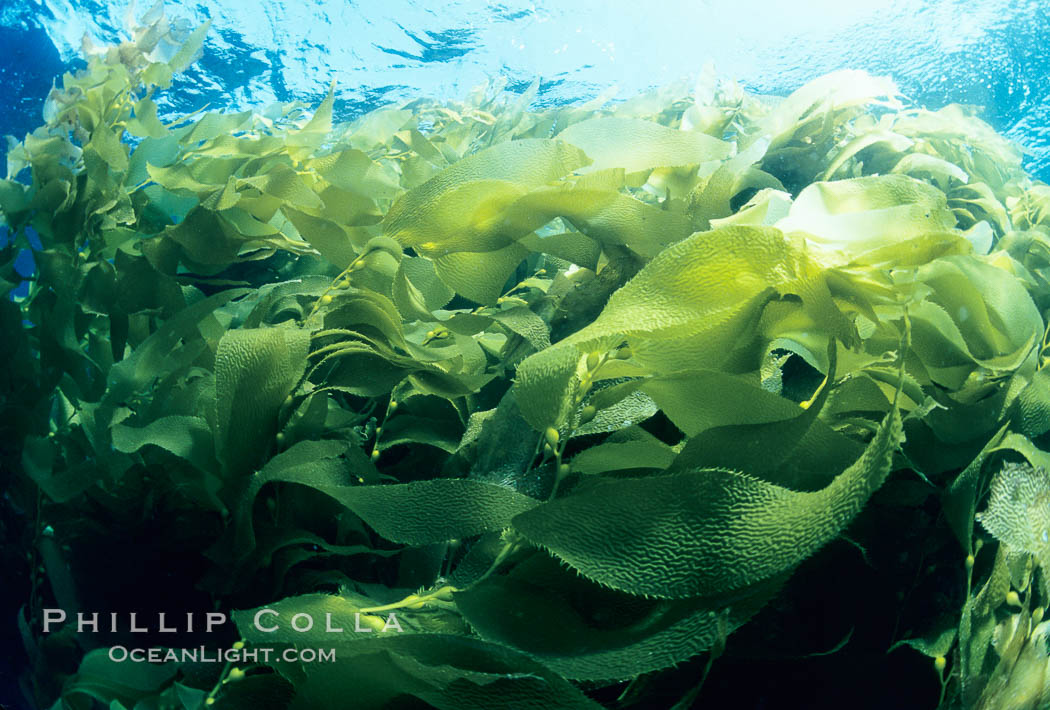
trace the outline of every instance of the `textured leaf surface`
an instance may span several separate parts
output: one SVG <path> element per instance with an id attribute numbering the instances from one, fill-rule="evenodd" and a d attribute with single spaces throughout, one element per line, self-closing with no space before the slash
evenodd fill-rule
<path id="1" fill-rule="evenodd" d="M 214 447 L 211 430 L 204 419 L 197 417 L 172 415 L 160 418 L 142 427 L 132 427 L 122 424 L 115 424 L 112 431 L 113 445 L 117 450 L 126 453 L 132 453 L 148 445 L 158 446 L 188 461 L 204 471 L 210 470 L 214 461 Z"/>
<path id="2" fill-rule="evenodd" d="M 351 485 L 351 473 L 371 464 L 358 460 L 337 458 L 347 449 L 341 442 L 303 442 L 275 457 L 253 478 L 242 502 L 240 535 L 243 540 L 252 539 L 250 514 L 252 503 L 262 486 L 270 482 L 295 483 L 311 487 L 331 497 L 354 512 L 385 538 L 394 542 L 417 545 L 463 538 L 507 527 L 514 516 L 536 506 L 539 502 L 503 486 L 465 479 L 438 479 L 391 485 Z"/>
<path id="3" fill-rule="evenodd" d="M 560 352 L 575 344 L 582 349 L 613 346 L 626 340 L 633 353 L 633 359 L 657 374 L 721 365 L 739 342 L 746 342 L 758 310 L 777 292 L 801 295 L 803 302 L 824 318 L 827 325 L 845 336 L 849 328 L 833 305 L 818 266 L 789 243 L 779 230 L 767 227 L 733 226 L 694 235 L 665 249 L 624 286 L 614 293 L 597 320 L 551 347 L 526 359 L 518 369 L 519 380 L 534 376 L 532 370 L 554 371 L 556 358 L 560 363 L 566 356 Z"/>
<path id="4" fill-rule="evenodd" d="M 453 596 L 469 624 L 484 638 L 518 647 L 557 673 L 574 680 L 595 681 L 621 680 L 670 667 L 712 647 L 762 608 L 784 581 L 778 578 L 725 597 L 678 600 L 646 600 L 599 587 L 572 574 L 542 554 L 517 567 L 508 577 L 494 577 Z M 575 599 L 588 598 L 588 611 L 581 613 Z"/>
<path id="5" fill-rule="evenodd" d="M 531 229 L 515 234 L 504 232 L 499 215 L 502 209 L 527 189 L 538 187 L 561 177 L 585 164 L 587 160 L 580 150 L 561 141 L 530 139 L 502 143 L 458 161 L 424 184 L 408 192 L 392 206 L 384 221 L 385 232 L 405 246 L 424 246 L 428 249 L 457 249 L 477 250 L 500 248 Z"/>
<path id="6" fill-rule="evenodd" d="M 538 351 L 550 346 L 549 328 L 542 318 L 526 306 L 519 306 L 498 311 L 490 314 L 493 319 L 503 324 L 512 332 L 521 336 Z"/>
<path id="7" fill-rule="evenodd" d="M 177 351 L 176 345 L 183 339 L 188 339 L 197 332 L 199 323 L 213 311 L 233 299 L 248 294 L 248 290 L 236 289 L 221 292 L 198 302 L 182 310 L 140 344 L 132 354 L 110 369 L 108 380 L 107 401 L 117 403 L 138 391 L 162 372 L 171 371 Z"/>
<path id="8" fill-rule="evenodd" d="M 539 360 L 532 360 L 534 367 L 519 367 L 517 379 L 514 384 L 515 397 L 522 414 L 534 429 L 542 431 L 551 426 L 558 428 L 567 415 L 575 388 L 575 376 L 580 363 L 578 353 L 573 348 L 548 348 L 540 353 L 545 356 Z"/>
<path id="9" fill-rule="evenodd" d="M 948 207 L 944 193 L 927 183 L 902 175 L 886 175 L 828 182 L 817 182 L 805 188 L 791 205 L 788 216 L 776 224 L 784 232 L 803 231 L 811 239 L 830 249 L 843 250 L 848 254 L 854 254 L 867 249 L 931 232 L 947 231 L 955 227 L 956 221 Z"/>
<path id="10" fill-rule="evenodd" d="M 457 293 L 477 303 L 493 304 L 503 291 L 504 284 L 520 263 L 528 254 L 528 249 L 516 243 L 512 243 L 496 251 L 482 252 L 461 251 L 439 256 L 434 263 L 437 274 L 446 285 Z"/>
<path id="11" fill-rule="evenodd" d="M 987 510 L 977 515 L 977 520 L 998 539 L 1008 544 L 1012 549 L 1025 551 L 1033 555 L 1045 566 L 1050 566 L 1050 476 L 1046 469 L 1019 464 L 1008 463 L 993 477 Z"/>
<path id="12" fill-rule="evenodd" d="M 302 328 L 275 328 L 229 330 L 220 340 L 215 357 L 216 388 L 215 408 L 219 457 L 228 473 L 238 473 L 250 470 L 257 466 L 276 431 L 278 409 L 298 382 L 305 369 L 310 342 L 310 333 Z"/>
<path id="13" fill-rule="evenodd" d="M 727 592 L 789 570 L 836 536 L 862 508 L 889 472 L 892 455 L 902 437 L 899 414 L 891 412 L 862 456 L 822 491 L 796 492 L 741 474 L 714 469 L 629 480 L 611 480 L 543 505 L 515 518 L 512 525 L 529 541 L 547 549 L 592 580 L 618 590 L 663 598 L 675 598 Z"/>
<path id="14" fill-rule="evenodd" d="M 593 162 L 587 169 L 598 170 L 610 168 L 622 168 L 628 173 L 665 167 L 689 165 L 726 158 L 730 153 L 732 145 L 702 133 L 676 130 L 651 121 L 629 118 L 604 117 L 592 119 L 575 124 L 562 131 L 557 137 L 582 149 Z"/>
<path id="15" fill-rule="evenodd" d="M 599 408 L 593 419 L 575 428 L 573 434 L 576 436 L 617 431 L 640 423 L 655 415 L 659 410 L 659 406 L 646 393 L 639 391 L 632 391 L 606 407 L 603 395 L 610 392 L 612 388 L 597 392 L 588 402 Z M 627 384 L 628 388 L 636 383 Z"/>
<path id="16" fill-rule="evenodd" d="M 450 710 L 500 708 L 520 710 L 547 710 L 553 707 L 574 710 L 598 710 L 598 705 L 567 681 L 517 649 L 441 629 L 450 623 L 427 609 L 396 615 L 405 631 L 366 632 L 354 630 L 370 628 L 358 622 L 358 610 L 373 605 L 366 598 L 312 594 L 284 600 L 268 607 L 278 614 L 261 616 L 263 627 L 279 626 L 277 632 L 261 632 L 255 623 L 256 610 L 234 611 L 233 618 L 247 642 L 272 646 L 311 644 L 319 648 L 336 648 L 336 664 L 277 664 L 280 671 L 297 680 L 296 708 L 343 709 L 349 696 L 356 707 L 381 707 L 412 696 L 432 707 Z M 292 614 L 307 613 L 318 621 L 308 632 L 291 631 L 288 624 Z M 378 612 L 375 618 L 386 622 L 388 613 Z M 327 633 L 327 624 L 344 632 Z"/>

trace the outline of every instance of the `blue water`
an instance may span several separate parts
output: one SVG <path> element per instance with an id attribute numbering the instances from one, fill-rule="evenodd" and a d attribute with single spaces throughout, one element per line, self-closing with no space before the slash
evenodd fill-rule
<path id="1" fill-rule="evenodd" d="M 204 104 L 235 109 L 297 99 L 316 103 L 333 79 L 338 83 L 337 115 L 345 119 L 390 102 L 422 95 L 455 100 L 488 77 L 506 76 L 510 90 L 521 91 L 537 76 L 542 82 L 537 104 L 550 105 L 584 100 L 615 84 L 622 99 L 650 86 L 691 79 L 710 61 L 719 75 L 738 79 L 748 88 L 762 93 L 785 94 L 816 76 L 838 68 L 857 68 L 892 76 L 916 103 L 934 109 L 952 101 L 983 106 L 983 117 L 1028 150 L 1027 168 L 1046 181 L 1050 176 L 1050 0 L 814 0 L 786 3 L 775 0 L 682 0 L 655 4 L 621 0 L 519 1 L 448 0 L 440 3 L 417 0 L 209 0 L 165 3 L 168 15 L 214 23 L 202 60 L 169 91 L 162 107 L 171 113 L 192 111 Z M 41 104 L 55 74 L 76 66 L 81 37 L 86 33 L 97 42 L 118 42 L 129 2 L 84 0 L 0 0 L 0 89 L 5 108 L 0 114 L 0 134 L 22 135 L 40 123 Z"/>

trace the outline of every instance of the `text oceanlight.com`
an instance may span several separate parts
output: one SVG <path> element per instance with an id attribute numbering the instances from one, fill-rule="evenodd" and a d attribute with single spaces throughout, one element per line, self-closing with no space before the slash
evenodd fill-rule
<path id="1" fill-rule="evenodd" d="M 265 647 L 239 648 L 233 647 L 220 650 L 208 649 L 203 646 L 195 648 L 129 648 L 117 645 L 110 648 L 108 654 L 112 662 L 161 663 L 173 662 L 182 663 L 231 663 L 235 664 L 258 663 L 269 663 L 274 661 L 311 663 L 318 662 L 335 662 L 337 651 L 333 648 L 275 648 Z"/>

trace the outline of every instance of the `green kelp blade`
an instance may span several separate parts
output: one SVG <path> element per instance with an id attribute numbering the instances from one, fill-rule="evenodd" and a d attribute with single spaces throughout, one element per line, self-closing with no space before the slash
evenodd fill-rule
<path id="1" fill-rule="evenodd" d="M 908 136 L 921 138 L 926 145 L 927 151 L 962 168 L 971 180 L 980 181 L 999 187 L 1007 179 L 1022 173 L 1021 159 L 1023 154 L 1019 146 L 998 133 L 987 123 L 974 116 L 974 107 L 965 107 L 958 104 L 950 104 L 936 111 L 915 110 L 898 113 L 893 122 L 893 130 Z"/>
<path id="2" fill-rule="evenodd" d="M 181 310 L 142 342 L 133 352 L 111 368 L 108 375 L 108 388 L 103 402 L 117 404 L 139 391 L 161 373 L 171 372 L 178 361 L 179 350 L 176 345 L 182 340 L 191 341 L 194 335 L 199 335 L 199 324 L 215 310 L 232 300 L 250 293 L 248 289 L 230 289 L 213 295 Z"/>
<path id="3" fill-rule="evenodd" d="M 576 494 L 550 501 L 514 518 L 512 527 L 532 543 L 546 549 L 585 576 L 605 586 L 625 592 L 668 599 L 723 593 L 750 585 L 793 568 L 841 532 L 888 476 L 894 452 L 903 438 L 900 415 L 894 407 L 860 458 L 822 490 L 798 493 L 741 473 L 711 469 L 661 476 L 603 481 Z"/>
<path id="4" fill-rule="evenodd" d="M 358 118 L 348 126 L 347 134 L 353 148 L 364 151 L 389 143 L 395 133 L 410 124 L 414 118 L 413 112 L 407 110 L 390 107 L 377 109 Z"/>
<path id="5" fill-rule="evenodd" d="M 325 97 L 315 110 L 312 116 L 301 128 L 288 132 L 286 139 L 286 144 L 289 154 L 298 160 L 310 157 L 321 145 L 332 129 L 332 122 L 335 84 L 333 81 Z"/>
<path id="6" fill-rule="evenodd" d="M 924 377 L 956 393 L 968 383 L 971 388 L 988 379 L 1016 371 L 1029 378 L 1034 370 L 1037 344 L 1044 327 L 1039 309 L 1022 283 L 1009 273 L 972 254 L 956 254 L 942 257 L 909 272 L 901 270 L 893 274 L 901 290 L 918 287 L 925 290 L 926 298 L 909 307 L 913 351 L 924 369 Z M 932 414 L 927 423 L 936 423 L 944 414 Z M 990 428 L 998 419 L 988 422 Z"/>
<path id="7" fill-rule="evenodd" d="M 564 677 L 580 681 L 621 681 L 678 664 L 716 645 L 722 636 L 733 632 L 759 611 L 782 586 L 784 574 L 725 596 L 667 600 L 646 599 L 601 587 L 567 569 L 540 551 L 516 566 L 509 574 L 493 576 L 453 596 L 459 611 L 482 638 L 519 649 Z M 586 610 L 579 608 L 579 599 L 587 599 Z"/>
<path id="8" fill-rule="evenodd" d="M 703 410 L 716 410 L 684 443 L 669 472 L 714 468 L 744 471 L 757 478 L 796 491 L 814 491 L 824 488 L 831 482 L 834 472 L 846 467 L 860 455 L 861 446 L 851 439 L 837 433 L 818 418 L 831 392 L 836 376 L 836 347 L 828 347 L 828 373 L 811 398 L 800 405 L 786 398 L 723 373 L 708 373 L 706 392 L 694 389 L 690 378 L 673 378 L 670 383 L 676 397 L 693 395 L 693 402 L 704 402 Z"/>
<path id="9" fill-rule="evenodd" d="M 434 263 L 430 260 L 422 257 L 403 256 L 392 284 L 392 298 L 404 321 L 409 322 L 417 320 L 428 321 L 438 320 L 433 311 L 443 308 L 450 302 L 456 293 L 437 276 Z"/>
<path id="10" fill-rule="evenodd" d="M 125 453 L 133 453 L 149 445 L 160 447 L 189 462 L 202 471 L 213 471 L 215 462 L 214 445 L 211 429 L 203 418 L 190 416 L 171 415 L 158 418 L 145 426 L 133 427 L 120 422 L 112 425 L 112 443 L 116 450 Z"/>
<path id="11" fill-rule="evenodd" d="M 945 309 L 930 301 L 923 301 L 910 308 L 908 314 L 912 335 L 913 353 L 921 361 L 929 380 L 952 391 L 959 390 L 975 367 L 975 360 L 956 324 Z"/>
<path id="12" fill-rule="evenodd" d="M 557 135 L 557 138 L 582 149 L 593 162 L 586 171 L 594 171 L 609 168 L 623 168 L 627 174 L 663 167 L 694 165 L 709 161 L 728 158 L 733 145 L 702 133 L 673 129 L 655 122 L 634 118 L 600 117 L 573 124 Z"/>
<path id="13" fill-rule="evenodd" d="M 63 693 L 73 695 L 82 694 L 106 703 L 105 707 L 126 707 L 118 701 L 123 701 L 128 708 L 155 694 L 177 674 L 178 668 L 176 664 L 125 663 L 114 660 L 107 649 L 100 648 L 88 652 L 84 657 L 75 675 L 69 679 L 69 685 Z"/>
<path id="14" fill-rule="evenodd" d="M 418 609 L 395 609 L 385 612 L 369 612 L 361 610 L 385 605 L 391 598 L 400 600 L 400 590 L 387 590 L 375 585 L 361 584 L 365 588 L 371 588 L 370 592 L 381 596 L 373 597 L 347 589 L 340 594 L 322 593 L 308 593 L 272 601 L 257 609 L 233 611 L 232 616 L 247 643 L 299 644 L 318 640 L 320 646 L 336 644 L 345 647 L 360 642 L 371 643 L 384 636 L 438 634 L 458 634 L 465 630 L 462 621 L 442 607 L 425 607 Z M 356 629 L 368 628 L 361 617 L 373 616 L 385 621 L 391 611 L 397 619 L 402 631 L 361 631 Z M 314 619 L 314 627 L 302 632 L 290 625 L 290 617 L 296 614 L 306 614 Z"/>
<path id="15" fill-rule="evenodd" d="M 212 20 L 208 19 L 190 33 L 186 40 L 168 63 L 170 69 L 173 74 L 182 72 L 200 58 L 205 38 L 211 27 Z"/>
<path id="16" fill-rule="evenodd" d="M 509 236 L 503 232 L 499 211 L 515 197 L 560 178 L 586 164 L 588 159 L 579 149 L 561 141 L 542 139 L 526 139 L 501 143 L 456 162 L 425 183 L 403 195 L 390 209 L 383 222 L 384 232 L 406 247 L 419 246 L 432 251 L 454 250 L 464 238 L 459 232 L 464 226 L 471 227 L 470 239 L 478 241 L 473 250 L 500 248 L 532 230 Z"/>
<path id="17" fill-rule="evenodd" d="M 430 257 L 456 252 L 491 252 L 505 247 L 542 225 L 542 221 L 527 215 L 525 221 L 505 219 L 505 214 L 508 208 L 527 191 L 515 182 L 501 179 L 486 179 L 465 182 L 450 186 L 441 192 L 439 196 L 414 213 L 411 225 L 402 226 L 408 217 L 386 223 L 386 233 L 404 246 L 413 248 Z M 395 211 L 399 201 L 387 216 L 387 221 Z M 429 183 L 415 189 L 424 189 Z"/>
<path id="18" fill-rule="evenodd" d="M 981 525 L 997 539 L 1005 543 L 1013 550 L 1023 551 L 1032 555 L 1045 570 L 1050 564 L 1050 473 L 1044 468 L 1034 468 L 1030 465 L 1007 463 L 992 480 L 987 509 L 976 517 Z"/>
<path id="19" fill-rule="evenodd" d="M 825 258 L 836 265 L 849 262 L 849 257 L 872 248 L 918 236 L 925 233 L 949 231 L 956 226 L 956 220 L 948 206 L 944 193 L 927 183 L 902 175 L 885 175 L 827 182 L 817 182 L 805 187 L 792 204 L 787 216 L 775 225 L 785 232 L 804 232 L 807 240 L 815 243 L 828 252 Z"/>
<path id="20" fill-rule="evenodd" d="M 348 707 L 371 708 L 422 707 L 449 710 L 504 708 L 508 710 L 541 710 L 547 708 L 570 710 L 601 710 L 601 706 L 568 681 L 521 652 L 479 639 L 454 634 L 374 633 L 355 632 L 352 620 L 345 634 L 327 634 L 323 632 L 324 614 L 318 616 L 314 631 L 298 634 L 295 642 L 274 642 L 264 637 L 261 642 L 275 649 L 278 659 L 284 648 L 309 644 L 311 648 L 333 649 L 335 654 L 334 662 L 300 664 L 277 661 L 275 665 L 280 673 L 293 681 L 297 692 L 289 710 L 343 710 Z M 249 618 L 237 622 L 242 629 L 252 624 Z M 353 636 L 369 637 L 365 640 L 353 640 Z"/>
<path id="21" fill-rule="evenodd" d="M 391 299 L 371 289 L 351 288 L 335 292 L 332 302 L 324 313 L 324 330 L 318 332 L 314 337 L 318 338 L 329 335 L 355 333 L 359 335 L 398 348 L 405 349 L 409 347 L 404 335 L 403 325 L 399 312 Z M 413 353 L 421 360 L 425 359 L 422 353 Z M 319 355 L 321 351 L 315 350 L 311 356 Z"/>
<path id="22" fill-rule="evenodd" d="M 527 235 L 519 242 L 533 252 L 551 255 L 592 271 L 598 271 L 597 265 L 602 251 L 600 243 L 579 232 L 566 232 L 558 234 L 540 237 L 534 234 Z"/>
<path id="23" fill-rule="evenodd" d="M 548 387 L 557 385 L 561 393 L 572 379 L 573 362 L 590 349 L 606 349 L 626 341 L 633 353 L 632 360 L 654 374 L 669 374 L 701 368 L 720 369 L 736 347 L 746 347 L 755 338 L 758 316 L 766 303 L 778 293 L 801 296 L 803 305 L 832 334 L 847 342 L 852 341 L 852 327 L 833 303 L 821 269 L 773 227 L 732 226 L 694 235 L 665 249 L 611 297 L 596 321 L 550 347 L 527 358 L 518 368 L 518 400 L 523 412 L 543 411 L 547 416 L 558 415 L 560 410 L 550 405 Z M 549 418 L 543 426 L 555 423 Z"/>
<path id="24" fill-rule="evenodd" d="M 693 369 L 647 379 L 640 388 L 652 397 L 666 414 L 690 438 L 714 427 L 725 426 L 759 425 L 794 420 L 807 412 L 794 402 L 761 388 L 747 378 L 713 370 Z"/>
<path id="25" fill-rule="evenodd" d="M 176 225 L 168 227 L 160 234 L 142 242 L 144 252 L 148 258 L 165 247 L 176 244 L 184 264 L 190 264 L 199 273 L 215 274 L 230 264 L 239 260 L 240 250 L 260 243 L 238 232 L 229 221 L 221 219 L 219 214 L 196 206 Z M 154 263 L 158 263 L 159 259 L 150 259 Z"/>
<path id="26" fill-rule="evenodd" d="M 273 327 L 253 329 L 235 329 L 226 332 L 219 342 L 215 357 L 216 390 L 215 401 L 216 444 L 218 456 L 228 474 L 244 473 L 259 465 L 270 446 L 277 431 L 277 416 L 279 408 L 298 383 L 305 370 L 310 346 L 309 330 L 295 327 Z"/>
<path id="27" fill-rule="evenodd" d="M 282 213 L 288 219 L 303 238 L 326 259 L 339 268 L 344 269 L 358 256 L 347 228 L 336 222 L 305 213 L 286 205 L 282 209 Z"/>
<path id="28" fill-rule="evenodd" d="M 940 158 L 922 153 L 908 153 L 897 162 L 892 171 L 893 173 L 914 176 L 930 176 L 934 178 L 938 187 L 945 191 L 951 186 L 952 179 L 962 184 L 968 183 L 969 175 L 955 164 Z"/>
<path id="29" fill-rule="evenodd" d="M 790 142 L 810 123 L 826 124 L 828 115 L 847 108 L 868 104 L 900 105 L 896 97 L 900 94 L 896 84 L 889 78 L 872 76 L 866 72 L 857 70 L 840 70 L 819 77 L 801 87 L 788 96 L 761 120 L 761 132 L 773 136 L 772 148 L 777 149 Z"/>
<path id="30" fill-rule="evenodd" d="M 458 420 L 453 417 L 444 417 L 440 419 L 429 417 L 420 417 L 401 413 L 383 426 L 381 439 L 376 445 L 376 450 L 383 451 L 398 445 L 423 445 L 436 447 L 448 453 L 456 453 L 462 434 L 462 428 Z"/>
<path id="31" fill-rule="evenodd" d="M 1026 384 L 1018 396 L 1017 407 L 1013 417 L 1014 426 L 1021 434 L 1033 438 L 1041 436 L 1050 430 L 1050 370 L 1043 368 L 1037 371 Z"/>
<path id="32" fill-rule="evenodd" d="M 751 167 L 762 159 L 769 145 L 769 139 L 764 137 L 755 141 L 745 149 L 720 165 L 710 178 L 689 195 L 689 209 L 694 226 L 700 229 L 708 229 L 711 225 L 711 220 L 730 217 L 733 213 L 730 202 L 740 191 L 749 188 L 784 190 L 784 186 L 774 177 Z"/>
<path id="33" fill-rule="evenodd" d="M 669 349 L 665 356 L 655 352 L 640 360 L 661 372 L 669 372 L 701 366 L 686 353 L 676 352 L 671 341 L 701 334 L 710 329 L 710 324 L 729 320 L 746 309 L 746 304 L 767 291 L 800 295 L 805 303 L 824 316 L 828 327 L 847 335 L 841 316 L 831 303 L 818 266 L 786 239 L 780 230 L 766 227 L 733 226 L 696 234 L 666 249 L 609 299 L 608 304 L 594 323 L 571 336 L 565 342 L 582 343 L 615 335 L 624 336 L 633 349 L 636 339 L 656 338 Z"/>
<path id="34" fill-rule="evenodd" d="M 502 261 L 497 257 L 518 244 L 518 251 L 527 254 L 523 246 L 543 252 L 546 240 L 532 233 L 560 216 L 583 233 L 553 240 L 552 246 L 587 265 L 597 256 L 585 256 L 600 244 L 625 245 L 645 258 L 653 258 L 665 245 L 684 239 L 691 231 L 690 222 L 683 212 L 661 209 L 610 187 L 583 180 L 576 184 L 566 183 L 523 191 L 516 184 L 500 180 L 487 180 L 467 183 L 450 190 L 424 216 L 432 222 L 427 241 L 410 245 L 438 260 L 455 258 L 461 252 L 474 254 L 475 267 L 489 272 Z M 568 244 L 572 238 L 583 240 L 579 245 Z"/>
<path id="35" fill-rule="evenodd" d="M 28 436 L 25 440 L 22 451 L 21 464 L 27 476 L 38 486 L 44 494 L 57 503 L 64 503 L 76 497 L 98 482 L 96 469 L 88 465 L 80 465 L 72 468 L 55 466 L 60 462 L 60 446 L 50 437 Z"/>
<path id="36" fill-rule="evenodd" d="M 204 157 L 191 164 L 168 161 L 164 166 L 150 161 L 146 162 L 143 169 L 146 173 L 145 177 L 172 192 L 187 196 L 193 195 L 202 200 L 224 187 L 238 169 L 246 162 L 246 158 L 226 157 Z"/>
<path id="37" fill-rule="evenodd" d="M 500 323 L 513 333 L 519 335 L 537 351 L 542 350 L 550 346 L 550 340 L 549 327 L 543 319 L 527 306 L 516 306 L 496 311 L 489 314 L 494 320 Z"/>
<path id="38" fill-rule="evenodd" d="M 986 670 L 988 657 L 993 655 L 993 640 L 996 624 L 996 612 L 1002 605 L 1005 597 L 1011 586 L 1009 567 L 1007 560 L 1008 552 L 1005 545 L 998 545 L 994 563 L 983 586 L 965 601 L 960 619 L 958 639 L 959 647 L 959 660 L 962 667 L 961 682 L 963 696 L 973 706 L 988 676 Z"/>
<path id="39" fill-rule="evenodd" d="M 1021 281 L 1006 271 L 971 255 L 950 255 L 919 268 L 918 280 L 934 289 L 930 299 L 942 307 L 952 318 L 964 340 L 965 347 L 979 364 L 992 370 L 1007 371 L 1017 369 L 1027 357 L 1045 328 L 1038 308 Z"/>
<path id="40" fill-rule="evenodd" d="M 583 184 L 569 188 L 565 185 L 535 189 L 514 202 L 505 216 L 513 223 L 527 225 L 531 231 L 558 217 L 563 217 L 588 237 L 602 244 L 624 245 L 646 258 L 653 258 L 663 247 L 686 238 L 692 231 L 690 221 L 684 213 L 659 208 L 616 190 L 592 188 Z"/>
<path id="41" fill-rule="evenodd" d="M 550 426 L 558 428 L 568 415 L 571 404 L 578 387 L 576 376 L 580 366 L 579 353 L 573 348 L 550 347 L 525 360 L 519 368 L 513 388 L 515 398 L 522 415 L 535 430 L 543 431 Z M 531 367 L 525 367 L 525 363 L 531 363 Z"/>
<path id="42" fill-rule="evenodd" d="M 939 619 L 937 628 L 926 636 L 904 639 L 896 642 L 887 650 L 887 654 L 901 646 L 908 646 L 931 658 L 939 656 L 947 656 L 951 650 L 957 637 L 956 619 L 950 616 L 946 616 Z"/>
<path id="43" fill-rule="evenodd" d="M 129 160 L 129 167 L 125 180 L 125 184 L 130 190 L 149 181 L 150 177 L 148 170 L 149 166 L 165 167 L 170 166 L 179 156 L 180 148 L 176 139 L 172 136 L 160 137 L 145 137 L 132 153 Z"/>
<path id="44" fill-rule="evenodd" d="M 238 180 L 238 187 L 251 187 L 257 189 L 266 195 L 286 203 L 300 209 L 316 209 L 323 206 L 322 200 L 298 172 L 284 163 L 277 163 L 267 172 Z"/>
<path id="45" fill-rule="evenodd" d="M 584 402 L 584 406 L 594 406 L 597 410 L 593 419 L 584 423 L 577 421 L 572 431 L 574 437 L 619 431 L 639 424 L 656 415 L 660 408 L 653 399 L 637 388 L 642 380 L 633 380 L 594 391 Z M 649 462 L 661 460 L 657 458 Z"/>
<path id="46" fill-rule="evenodd" d="M 650 439 L 606 442 L 587 448 L 572 458 L 571 465 L 573 471 L 585 474 L 598 474 L 616 470 L 653 468 L 666 469 L 674 461 L 675 453 L 672 448 L 654 437 Z"/>
<path id="47" fill-rule="evenodd" d="M 500 295 L 507 280 L 521 262 L 529 254 L 528 249 L 517 243 L 510 243 L 498 250 L 482 252 L 468 251 L 459 251 L 439 256 L 434 260 L 434 267 L 438 276 L 445 285 L 460 295 L 474 302 L 484 304 L 493 304 Z"/>
<path id="48" fill-rule="evenodd" d="M 903 239 L 852 255 L 847 271 L 866 266 L 898 270 L 923 266 L 941 257 L 962 254 L 968 255 L 974 253 L 974 247 L 967 237 L 956 231 L 951 232 L 928 232 L 916 237 Z M 866 275 L 871 276 L 870 270 Z"/>
<path id="49" fill-rule="evenodd" d="M 913 141 L 906 137 L 889 131 L 874 130 L 857 137 L 844 146 L 822 175 L 821 180 L 829 180 L 837 173 L 839 169 L 858 153 L 874 146 L 881 146 L 884 152 L 897 153 L 902 153 L 913 145 Z"/>
<path id="50" fill-rule="evenodd" d="M 507 527 L 514 516 L 537 505 L 538 501 L 505 487 L 467 479 L 439 479 L 389 485 L 358 485 L 350 482 L 363 471 L 374 479 L 374 468 L 360 449 L 347 447 L 343 441 L 305 441 L 297 444 L 272 459 L 252 478 L 238 508 L 237 549 L 243 556 L 255 545 L 251 515 L 254 500 L 264 485 L 271 482 L 297 483 L 314 489 L 336 500 L 360 517 L 386 539 L 398 543 L 418 545 L 463 538 Z"/>
<path id="51" fill-rule="evenodd" d="M 348 148 L 312 159 L 307 163 L 330 184 L 346 191 L 373 198 L 388 199 L 395 197 L 401 191 L 396 181 L 396 174 L 384 168 L 370 159 L 368 155 L 358 150 Z"/>
<path id="52" fill-rule="evenodd" d="M 436 708 L 518 708 L 525 710 L 552 708 L 596 710 L 600 708 L 572 684 L 526 654 L 506 645 L 468 636 L 460 616 L 436 607 L 368 613 L 359 611 L 378 605 L 373 600 L 358 594 L 348 593 L 340 595 L 310 594 L 287 598 L 260 608 L 233 612 L 233 618 L 247 644 L 280 648 L 289 647 L 334 649 L 334 663 L 301 664 L 281 662 L 278 654 L 275 669 L 295 683 L 297 692 L 295 708 L 345 708 L 347 697 L 354 697 L 354 707 L 388 707 L 389 701 L 415 697 Z M 293 630 L 290 621 L 293 615 L 307 615 L 315 621 L 309 630 Z M 398 626 L 383 630 L 392 617 Z"/>

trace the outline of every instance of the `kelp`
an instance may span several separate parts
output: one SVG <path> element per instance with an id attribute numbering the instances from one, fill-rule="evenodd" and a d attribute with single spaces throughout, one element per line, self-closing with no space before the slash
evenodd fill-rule
<path id="1" fill-rule="evenodd" d="M 931 111 L 908 105 L 889 79 L 837 71 L 776 102 L 705 75 L 693 95 L 669 87 L 629 100 L 531 110 L 538 83 L 517 97 L 490 83 L 459 103 L 417 99 L 337 122 L 335 85 L 313 110 L 299 102 L 239 113 L 161 116 L 155 96 L 197 57 L 209 31 L 167 18 L 158 4 L 117 48 L 88 48 L 86 70 L 66 75 L 45 101 L 44 125 L 13 146 L 0 190 L 0 215 L 10 237 L 0 256 L 7 363 L 2 385 L 9 503 L 32 516 L 31 562 L 45 567 L 21 616 L 37 704 L 80 708 L 88 697 L 115 707 L 343 707 L 351 695 L 359 707 L 602 707 L 618 683 L 630 681 L 615 707 L 652 707 L 659 682 L 696 685 L 696 656 L 727 664 L 753 616 L 783 614 L 795 579 L 818 575 L 825 550 L 846 539 L 862 550 L 888 544 L 885 528 L 910 515 L 927 540 L 924 555 L 967 569 L 955 612 L 896 641 L 935 658 L 944 707 L 1002 708 L 1011 696 L 1039 708 L 1046 698 L 1046 438 L 1050 425 L 1046 310 L 1050 307 L 1050 189 L 1021 171 L 1018 150 L 962 106 Z M 116 535 L 134 536 L 145 519 L 161 530 L 166 558 L 142 561 L 144 578 L 194 604 L 230 610 L 248 648 L 334 647 L 335 666 L 266 661 L 207 672 L 192 664 L 130 667 L 107 661 L 86 633 L 59 632 L 85 649 L 77 670 L 61 667 L 38 630 L 46 603 L 120 597 L 122 582 L 88 572 L 76 561 L 108 555 Z M 330 617 L 355 633 L 261 632 L 253 618 L 258 609 Z M 13 263 L 20 250 L 31 251 L 37 269 L 21 296 Z M 188 570 L 181 580 L 153 567 L 178 559 Z"/>

